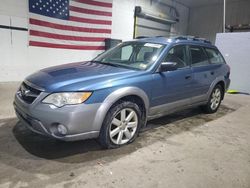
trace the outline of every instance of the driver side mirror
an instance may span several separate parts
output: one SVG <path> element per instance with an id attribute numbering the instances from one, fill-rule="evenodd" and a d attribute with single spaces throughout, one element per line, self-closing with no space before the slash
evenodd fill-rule
<path id="1" fill-rule="evenodd" d="M 161 72 L 172 71 L 177 70 L 178 66 L 177 68 L 177 63 L 173 62 L 162 62 L 159 68 L 159 72 Z"/>

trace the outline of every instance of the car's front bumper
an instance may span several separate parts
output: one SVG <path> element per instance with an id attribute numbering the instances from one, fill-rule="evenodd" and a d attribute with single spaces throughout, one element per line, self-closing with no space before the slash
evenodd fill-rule
<path id="1" fill-rule="evenodd" d="M 82 140 L 87 139 L 94 138 L 98 137 L 99 133 L 99 127 L 94 125 L 95 120 L 97 111 L 101 104 L 85 104 L 66 106 L 61 108 L 57 108 L 51 105 L 44 104 L 40 101 L 49 94 L 45 93 L 41 93 L 37 99 L 31 104 L 27 104 L 20 98 L 18 94 L 15 95 L 14 106 L 17 116 L 23 124 L 25 124 L 28 128 L 34 132 L 44 135 L 51 136 L 58 139 L 67 141 Z M 58 132 L 57 127 L 60 124 L 67 128 L 67 133 L 64 135 L 62 135 Z"/>

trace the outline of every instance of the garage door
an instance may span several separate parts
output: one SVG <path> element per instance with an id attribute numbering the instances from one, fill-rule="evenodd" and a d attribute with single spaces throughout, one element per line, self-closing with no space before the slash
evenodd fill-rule
<path id="1" fill-rule="evenodd" d="M 147 19 L 141 18 L 137 18 L 136 27 L 136 36 L 134 37 L 143 36 L 170 36 L 171 24 L 165 24 L 154 21 Z"/>
<path id="2" fill-rule="evenodd" d="M 174 18 L 168 18 L 171 16 L 167 15 L 164 16 L 164 15 L 160 17 L 155 15 L 150 14 L 143 10 L 142 9 L 140 6 L 136 6 L 135 9 L 135 15 L 134 20 L 135 18 L 134 31 L 134 38 L 140 37 L 145 36 L 143 37 L 160 36 L 164 36 L 169 37 L 171 33 L 171 25 L 176 23 L 178 20 Z"/>

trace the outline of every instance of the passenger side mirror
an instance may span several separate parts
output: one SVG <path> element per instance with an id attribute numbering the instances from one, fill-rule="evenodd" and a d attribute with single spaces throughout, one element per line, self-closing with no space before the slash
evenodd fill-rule
<path id="1" fill-rule="evenodd" d="M 161 72 L 172 71 L 177 70 L 177 63 L 173 62 L 162 62 L 159 68 L 159 72 Z"/>

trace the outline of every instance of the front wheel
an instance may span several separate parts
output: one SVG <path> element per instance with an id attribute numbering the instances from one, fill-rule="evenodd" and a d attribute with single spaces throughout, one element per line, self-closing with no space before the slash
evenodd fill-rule
<path id="1" fill-rule="evenodd" d="M 215 113 L 218 109 L 221 103 L 223 94 L 222 87 L 220 85 L 216 85 L 211 94 L 209 98 L 209 99 L 208 103 L 204 106 L 203 105 L 203 110 L 207 113 Z"/>
<path id="2" fill-rule="evenodd" d="M 112 107 L 109 111 L 104 121 L 100 132 L 99 139 L 100 144 L 106 148 L 116 148 L 121 146 L 132 142 L 137 137 L 139 129 L 140 129 L 141 125 L 141 111 L 137 104 L 128 101 L 124 101 L 124 102 L 119 103 Z"/>

